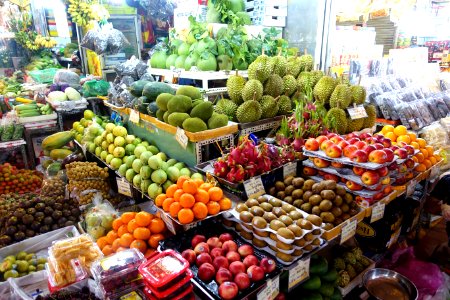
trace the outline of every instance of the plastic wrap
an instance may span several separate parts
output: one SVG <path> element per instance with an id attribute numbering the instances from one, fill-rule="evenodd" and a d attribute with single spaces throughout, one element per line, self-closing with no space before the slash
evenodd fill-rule
<path id="1" fill-rule="evenodd" d="M 448 144 L 449 140 L 448 133 L 444 127 L 439 122 L 435 122 L 435 123 L 425 127 L 421 130 L 421 137 L 425 139 L 429 145 L 431 145 L 435 147 L 440 147 Z"/>
<path id="2" fill-rule="evenodd" d="M 442 95 L 442 99 L 450 111 L 450 92 L 443 92 Z"/>
<path id="3" fill-rule="evenodd" d="M 94 198 L 93 202 L 93 206 L 87 211 L 85 218 L 86 228 L 86 232 L 95 240 L 103 236 L 112 229 L 112 223 L 114 219 L 118 217 L 118 212 L 114 208 L 108 201 L 104 201 L 99 192 Z"/>
<path id="4" fill-rule="evenodd" d="M 167 20 L 173 15 L 174 11 L 174 4 L 169 0 L 139 0 L 139 3 L 142 8 L 147 12 L 147 15 L 153 19 Z"/>
<path id="5" fill-rule="evenodd" d="M 125 85 L 127 87 L 128 87 L 134 82 L 135 82 L 134 78 L 131 76 L 126 75 L 128 76 L 123 76 L 120 82 L 121 86 L 122 84 Z"/>
<path id="6" fill-rule="evenodd" d="M 116 29 L 112 28 L 111 28 L 106 32 L 108 37 L 107 42 L 106 53 L 111 54 L 116 54 L 120 52 L 123 48 L 125 46 L 130 44 L 122 32 Z"/>
<path id="7" fill-rule="evenodd" d="M 2 119 L 1 123 L 3 130 L 2 128 L 1 138 L 0 138 L 2 142 L 4 142 L 12 140 L 15 128 L 14 127 L 14 123 L 13 118 L 12 118 L 7 117 Z"/>
<path id="8" fill-rule="evenodd" d="M 389 93 L 385 93 L 380 95 L 375 98 L 375 104 L 380 110 L 384 119 L 390 119 L 391 117 L 389 108 L 386 104 L 387 101 L 385 100 L 389 98 Z"/>
<path id="9" fill-rule="evenodd" d="M 416 117 L 420 117 L 422 120 L 424 125 L 422 126 L 426 126 L 429 125 L 437 119 L 434 119 L 433 116 L 429 110 L 427 106 L 423 100 L 417 100 L 419 101 L 415 101 L 413 104 L 416 108 Z"/>
<path id="10" fill-rule="evenodd" d="M 53 82 L 54 84 L 58 84 L 60 85 L 65 83 L 70 85 L 74 85 L 76 86 L 80 84 L 80 79 L 79 75 L 74 72 L 64 69 L 60 69 L 62 70 L 58 70 L 54 77 Z"/>
<path id="11" fill-rule="evenodd" d="M 12 136 L 12 140 L 17 140 L 22 138 L 23 137 L 24 127 L 22 124 L 16 124 L 14 127 L 14 131 Z"/>
<path id="12" fill-rule="evenodd" d="M 88 81 L 83 84 L 83 93 L 84 97 L 91 97 L 104 96 L 108 95 L 108 91 L 110 87 L 109 83 L 103 80 L 90 80 L 92 81 Z"/>
<path id="13" fill-rule="evenodd" d="M 389 76 L 388 79 L 389 83 L 393 90 L 400 90 L 402 88 L 398 82 L 396 77 L 394 76 Z"/>

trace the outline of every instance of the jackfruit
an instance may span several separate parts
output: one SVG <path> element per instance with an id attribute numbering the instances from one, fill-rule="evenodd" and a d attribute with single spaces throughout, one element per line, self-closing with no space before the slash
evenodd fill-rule
<path id="1" fill-rule="evenodd" d="M 314 85 L 313 84 L 313 78 L 311 72 L 305 72 L 305 71 L 300 73 L 297 83 L 300 91 L 305 92 L 309 90 L 309 89 L 313 89 Z"/>
<path id="2" fill-rule="evenodd" d="M 294 76 L 296 79 L 300 72 L 300 66 L 299 59 L 296 55 L 295 57 L 290 57 L 287 59 L 287 63 L 286 74 Z"/>
<path id="3" fill-rule="evenodd" d="M 230 100 L 226 99 L 220 99 L 215 106 L 215 112 L 219 114 L 224 114 L 228 116 L 229 120 L 236 120 L 236 113 L 238 106 L 237 104 Z"/>
<path id="4" fill-rule="evenodd" d="M 350 87 L 350 91 L 351 95 L 352 103 L 358 104 L 362 104 L 365 102 L 366 96 L 366 91 L 364 87 L 357 85 L 355 85 Z"/>
<path id="5" fill-rule="evenodd" d="M 156 99 L 156 103 L 159 109 L 161 109 L 165 111 L 167 111 L 167 104 L 169 101 L 174 95 L 167 93 L 161 93 Z"/>
<path id="6" fill-rule="evenodd" d="M 238 105 L 242 103 L 243 102 L 242 95 L 242 91 L 246 83 L 246 82 L 245 78 L 239 75 L 237 70 L 236 74 L 229 77 L 226 84 L 228 94 L 231 100 Z"/>
<path id="7" fill-rule="evenodd" d="M 173 112 L 181 112 L 185 113 L 189 111 L 192 107 L 192 102 L 191 98 L 183 95 L 176 95 L 171 98 L 167 104 L 168 111 Z"/>
<path id="8" fill-rule="evenodd" d="M 283 81 L 284 91 L 283 93 L 289 96 L 291 96 L 296 90 L 297 92 L 298 85 L 297 81 L 294 76 L 290 75 L 287 75 L 283 77 Z"/>
<path id="9" fill-rule="evenodd" d="M 264 87 L 264 93 L 265 95 L 269 95 L 273 97 L 277 97 L 281 95 L 283 93 L 284 87 L 283 80 L 280 76 L 276 74 L 272 74 L 268 79 L 265 84 Z"/>
<path id="10" fill-rule="evenodd" d="M 259 101 L 261 98 L 263 94 L 263 86 L 261 82 L 257 80 L 253 79 L 247 82 L 244 87 L 242 91 L 242 97 L 244 101 L 248 101 L 252 100 Z"/>
<path id="11" fill-rule="evenodd" d="M 361 130 L 364 123 L 364 119 L 363 118 L 357 119 L 351 120 L 353 119 L 348 118 L 347 121 L 347 133 L 349 133 Z"/>
<path id="12" fill-rule="evenodd" d="M 375 125 L 376 117 L 376 110 L 375 106 L 371 105 L 367 105 L 366 107 L 365 105 L 366 114 L 367 112 L 368 117 L 364 118 L 363 128 L 370 128 L 374 126 Z"/>
<path id="13" fill-rule="evenodd" d="M 343 109 L 348 107 L 350 105 L 351 101 L 352 100 L 349 86 L 345 84 L 340 84 L 338 85 L 337 85 L 330 97 L 329 101 L 330 107 L 338 107 Z"/>
<path id="14" fill-rule="evenodd" d="M 319 102 L 324 103 L 328 103 L 329 99 L 335 88 L 337 84 L 335 80 L 332 77 L 328 76 L 323 76 L 318 82 L 315 86 L 313 90 L 314 99 Z"/>
<path id="15" fill-rule="evenodd" d="M 203 103 L 201 103 L 195 106 L 192 110 L 190 114 L 191 117 L 194 118 L 196 117 L 201 119 L 206 122 L 212 115 L 214 108 L 213 110 L 213 105 L 211 102 L 207 101 L 203 101 Z"/>
<path id="16" fill-rule="evenodd" d="M 311 71 L 312 80 L 313 84 L 313 88 L 317 83 L 324 75 L 324 73 L 320 70 L 314 70 L 316 71 Z"/>
<path id="17" fill-rule="evenodd" d="M 164 121 L 164 117 L 163 119 L 164 113 L 167 112 L 161 109 L 160 109 L 156 112 L 156 116 L 158 120 L 163 121 Z"/>
<path id="18" fill-rule="evenodd" d="M 263 83 L 267 80 L 272 73 L 273 71 L 273 65 L 270 64 L 270 58 L 266 55 L 262 55 L 258 56 L 256 60 L 249 65 L 248 70 L 248 77 L 251 81 L 251 79 L 257 80 Z"/>
<path id="19" fill-rule="evenodd" d="M 196 99 L 198 100 L 194 100 L 192 103 L 192 108 L 193 108 L 199 104 L 204 103 L 202 102 L 206 102 L 205 101 L 201 99 Z"/>
<path id="20" fill-rule="evenodd" d="M 237 110 L 236 114 L 237 120 L 241 123 L 253 122 L 259 120 L 261 117 L 262 113 L 262 109 L 260 104 L 258 101 L 250 100 L 249 100 L 240 105 Z"/>
<path id="21" fill-rule="evenodd" d="M 201 119 L 199 118 L 189 118 L 185 120 L 184 121 L 182 125 L 184 130 L 191 132 L 198 132 L 207 130 L 207 126 L 205 122 Z"/>
<path id="22" fill-rule="evenodd" d="M 267 95 L 263 96 L 260 102 L 261 104 L 262 112 L 261 119 L 271 118 L 277 115 L 279 108 L 277 101 L 271 96 L 270 95 Z"/>
<path id="23" fill-rule="evenodd" d="M 326 116 L 327 123 L 328 123 L 331 128 L 337 131 L 337 133 L 341 134 L 345 134 L 347 127 L 347 122 L 346 115 L 345 111 L 339 108 L 331 108 L 328 112 Z"/>
<path id="24" fill-rule="evenodd" d="M 208 127 L 209 129 L 213 129 L 226 126 L 228 123 L 228 116 L 224 114 L 213 113 L 213 114 L 209 120 L 208 121 Z"/>
<path id="25" fill-rule="evenodd" d="M 272 57 L 270 60 L 271 65 L 273 66 L 273 74 L 276 74 L 280 76 L 280 77 L 284 77 L 286 74 L 287 66 L 287 62 L 286 58 L 280 55 L 278 56 Z"/>
<path id="26" fill-rule="evenodd" d="M 165 113 L 164 111 L 163 120 L 164 122 L 168 123 L 168 118 L 170 114 L 169 110 L 168 112 L 167 110 Z"/>
<path id="27" fill-rule="evenodd" d="M 198 88 L 191 86 L 182 86 L 178 88 L 176 92 L 176 95 L 181 95 L 189 97 L 192 99 L 201 99 L 202 97 L 200 90 Z"/>
<path id="28" fill-rule="evenodd" d="M 313 70 L 314 66 L 314 60 L 312 56 L 313 55 L 305 54 L 301 56 L 300 55 L 299 61 L 300 67 L 300 71 L 309 71 Z"/>
<path id="29" fill-rule="evenodd" d="M 290 113 L 292 110 L 292 100 L 287 96 L 283 95 L 279 98 L 278 103 L 279 108 L 278 113 L 278 115 L 284 115 Z"/>
<path id="30" fill-rule="evenodd" d="M 178 127 L 182 127 L 183 122 L 187 119 L 190 118 L 189 114 L 185 113 L 174 112 L 176 113 L 171 113 L 168 117 L 168 123 L 173 126 Z"/>

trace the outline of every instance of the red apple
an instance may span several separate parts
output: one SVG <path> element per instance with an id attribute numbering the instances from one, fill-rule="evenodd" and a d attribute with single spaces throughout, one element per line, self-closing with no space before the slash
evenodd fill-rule
<path id="1" fill-rule="evenodd" d="M 328 157 L 333 158 L 338 158 L 342 156 L 342 150 L 338 145 L 334 144 L 328 147 L 327 147 L 325 152 Z"/>
<path id="2" fill-rule="evenodd" d="M 239 253 L 241 257 L 245 257 L 249 255 L 253 255 L 254 254 L 254 250 L 253 249 L 250 245 L 244 244 L 238 248 L 238 253 Z"/>
<path id="3" fill-rule="evenodd" d="M 216 270 L 223 268 L 228 269 L 229 265 L 229 262 L 227 258 L 223 256 L 217 256 L 213 261 L 213 263 L 212 263 Z"/>
<path id="4" fill-rule="evenodd" d="M 238 286 L 239 290 L 244 290 L 250 287 L 251 283 L 249 276 L 245 273 L 245 269 L 244 272 L 239 273 L 235 275 L 234 280 L 234 281 Z"/>
<path id="5" fill-rule="evenodd" d="M 384 193 L 383 192 L 380 192 L 376 193 L 373 197 L 373 199 L 377 201 L 382 199 L 384 197 Z"/>
<path id="6" fill-rule="evenodd" d="M 234 261 L 229 265 L 229 269 L 230 271 L 233 275 L 237 275 L 239 273 L 245 273 L 246 271 L 246 266 L 240 261 Z"/>
<path id="7" fill-rule="evenodd" d="M 383 189 L 383 193 L 386 195 L 390 194 L 392 191 L 392 187 L 389 185 L 387 186 Z"/>
<path id="8" fill-rule="evenodd" d="M 360 142 L 357 142 L 354 144 L 357 148 L 361 150 L 362 149 L 367 146 L 367 143 L 362 141 L 358 141 Z"/>
<path id="9" fill-rule="evenodd" d="M 303 174 L 307 176 L 312 176 L 317 174 L 317 170 L 313 168 L 309 167 L 303 167 Z"/>
<path id="10" fill-rule="evenodd" d="M 406 149 L 402 148 L 399 148 L 395 150 L 394 153 L 396 155 L 401 159 L 406 159 L 408 155 L 408 153 Z"/>
<path id="11" fill-rule="evenodd" d="M 313 161 L 314 165 L 319 168 L 324 168 L 330 166 L 330 162 L 326 160 L 316 157 L 315 157 Z"/>
<path id="12" fill-rule="evenodd" d="M 369 171 L 365 171 L 361 176 L 361 181 L 365 184 L 369 186 L 379 183 L 380 177 L 378 173 L 376 171 L 368 170 Z"/>
<path id="13" fill-rule="evenodd" d="M 196 265 L 199 266 L 200 266 L 205 263 L 209 263 L 212 264 L 212 260 L 211 256 L 207 253 L 202 253 L 198 255 L 196 259 Z"/>
<path id="14" fill-rule="evenodd" d="M 398 172 L 401 173 L 405 173 L 409 170 L 408 169 L 404 163 L 400 163 L 402 164 L 398 164 Z"/>
<path id="15" fill-rule="evenodd" d="M 378 142 L 378 140 L 374 137 L 370 137 L 366 139 L 365 138 L 365 142 L 368 144 L 374 144 Z"/>
<path id="16" fill-rule="evenodd" d="M 238 252 L 234 251 L 228 251 L 230 252 L 226 253 L 226 257 L 230 263 L 234 262 L 235 261 L 240 261 L 241 258 Z"/>
<path id="17" fill-rule="evenodd" d="M 237 251 L 238 247 L 236 243 L 234 241 L 228 240 L 230 241 L 225 241 L 222 246 L 222 249 L 226 252 L 224 253 L 228 253 L 230 251 Z"/>
<path id="18" fill-rule="evenodd" d="M 348 139 L 349 144 L 354 144 L 360 141 L 360 139 L 355 137 Z"/>
<path id="19" fill-rule="evenodd" d="M 194 249 L 194 252 L 198 255 L 202 253 L 209 253 L 210 250 L 208 244 L 204 242 L 201 242 L 197 244 Z"/>
<path id="20" fill-rule="evenodd" d="M 210 255 L 212 258 L 213 259 L 217 258 L 215 257 L 223 256 L 225 255 L 225 251 L 223 249 L 219 248 L 215 248 L 211 250 Z"/>
<path id="21" fill-rule="evenodd" d="M 327 173 L 323 171 L 319 170 L 318 169 L 318 174 L 321 176 L 325 176 Z"/>
<path id="22" fill-rule="evenodd" d="M 393 151 L 394 151 L 400 148 L 401 147 L 399 147 L 395 145 L 394 145 L 389 148 Z"/>
<path id="23" fill-rule="evenodd" d="M 233 299 L 238 295 L 239 289 L 236 283 L 227 281 L 227 282 L 222 283 L 219 287 L 218 291 L 219 295 L 222 299 L 227 300 Z"/>
<path id="24" fill-rule="evenodd" d="M 339 182 L 339 177 L 336 175 L 330 174 L 327 174 L 323 175 L 324 179 L 327 180 L 332 180 L 336 182 Z"/>
<path id="25" fill-rule="evenodd" d="M 342 148 L 340 149 L 345 149 L 346 147 L 350 145 L 350 143 L 348 141 L 344 140 L 343 140 L 338 143 L 336 144 L 340 147 Z"/>
<path id="26" fill-rule="evenodd" d="M 331 132 L 326 135 L 328 139 L 330 139 L 338 134 Z"/>
<path id="27" fill-rule="evenodd" d="M 381 143 L 376 143 L 372 145 L 378 150 L 380 150 L 384 149 L 384 147 Z"/>
<path id="28" fill-rule="evenodd" d="M 232 281 L 233 276 L 229 270 L 225 268 L 219 268 L 216 274 L 216 278 L 215 276 L 216 281 L 219 285 L 223 283 L 224 282 L 228 281 Z"/>
<path id="29" fill-rule="evenodd" d="M 265 257 L 261 259 L 260 265 L 263 269 L 266 274 L 273 272 L 276 268 L 276 264 L 274 260 L 266 257 Z"/>
<path id="30" fill-rule="evenodd" d="M 231 240 L 233 240 L 233 238 L 232 234 L 228 233 L 224 233 L 219 236 L 219 240 L 223 243 L 226 241 Z"/>
<path id="31" fill-rule="evenodd" d="M 202 243 L 200 242 L 204 242 L 206 241 L 206 237 L 202 235 L 196 235 L 192 238 L 191 243 L 192 248 L 195 248 L 197 244 Z"/>
<path id="32" fill-rule="evenodd" d="M 409 158 L 404 161 L 404 162 L 407 167 L 407 168 L 412 169 L 414 167 L 415 163 L 413 159 Z"/>
<path id="33" fill-rule="evenodd" d="M 343 163 L 335 162 L 331 162 L 331 166 L 333 166 L 335 168 L 343 168 L 345 165 Z"/>
<path id="34" fill-rule="evenodd" d="M 330 137 L 330 141 L 334 142 L 332 143 L 338 144 L 340 142 L 345 140 L 341 137 L 342 136 L 336 135 L 334 136 L 331 138 Z"/>
<path id="35" fill-rule="evenodd" d="M 252 265 L 247 269 L 247 273 L 249 277 L 252 282 L 256 282 L 261 280 L 264 279 L 265 273 L 264 274 L 264 269 L 256 265 Z"/>
<path id="36" fill-rule="evenodd" d="M 317 137 L 316 140 L 319 144 L 319 148 L 322 143 L 323 142 L 329 139 L 325 136 L 323 135 L 321 135 Z"/>
<path id="37" fill-rule="evenodd" d="M 215 269 L 213 265 L 209 263 L 205 263 L 200 266 L 198 270 L 198 276 L 202 281 L 207 282 L 214 278 L 215 274 Z"/>
<path id="38" fill-rule="evenodd" d="M 353 169 L 353 173 L 356 175 L 361 176 L 366 170 L 365 168 L 354 166 Z"/>
<path id="39" fill-rule="evenodd" d="M 370 153 L 368 158 L 369 162 L 382 164 L 386 162 L 387 160 L 387 156 L 384 150 L 376 150 Z"/>
<path id="40" fill-rule="evenodd" d="M 358 148 L 354 145 L 350 145 L 345 148 L 344 147 L 343 153 L 345 157 L 350 158 L 351 158 L 354 152 L 358 150 Z"/>
<path id="41" fill-rule="evenodd" d="M 319 148 L 319 143 L 316 139 L 312 138 L 309 138 L 305 143 L 305 149 L 309 151 L 317 151 Z"/>
<path id="42" fill-rule="evenodd" d="M 395 156 L 394 157 L 394 152 L 393 150 L 389 148 L 385 148 L 384 151 L 386 154 L 386 161 L 388 162 L 392 162 L 394 160 Z"/>
<path id="43" fill-rule="evenodd" d="M 407 142 L 400 141 L 402 142 L 397 142 L 397 144 L 399 147 L 403 147 L 409 144 L 405 143 Z"/>
<path id="44" fill-rule="evenodd" d="M 220 248 L 222 247 L 222 243 L 219 239 L 218 237 L 212 237 L 207 240 L 207 243 L 210 248 L 211 249 L 216 248 Z"/>
<path id="45" fill-rule="evenodd" d="M 362 150 L 368 154 L 370 154 L 370 153 L 375 150 L 377 149 L 373 146 L 375 145 L 369 145 L 365 146 Z"/>
<path id="46" fill-rule="evenodd" d="M 367 153 L 361 150 L 358 150 L 354 152 L 351 158 L 352 161 L 357 162 L 364 163 L 362 162 L 367 162 L 368 157 Z"/>
<path id="47" fill-rule="evenodd" d="M 388 148 L 392 146 L 392 141 L 388 138 L 384 138 L 380 140 L 381 144 L 384 144 L 382 145 L 386 148 Z"/>
<path id="48" fill-rule="evenodd" d="M 182 257 L 188 261 L 191 266 L 196 262 L 196 256 L 195 252 L 191 249 L 187 249 L 182 252 Z"/>
<path id="49" fill-rule="evenodd" d="M 409 145 L 406 145 L 402 148 L 405 149 L 407 151 L 408 155 L 414 155 L 415 151 L 415 149 L 413 147 Z"/>
<path id="50" fill-rule="evenodd" d="M 386 185 L 390 184 L 391 179 L 390 178 L 388 175 L 387 177 L 385 177 L 382 181 L 381 179 L 381 183 L 382 185 Z"/>
<path id="51" fill-rule="evenodd" d="M 327 148 L 334 144 L 334 143 L 329 140 L 327 140 L 323 142 L 322 143 L 320 146 L 320 150 L 324 151 L 325 152 Z"/>
<path id="52" fill-rule="evenodd" d="M 253 265 L 258 265 L 259 263 L 259 261 L 256 256 L 253 255 L 249 255 L 245 257 L 243 261 L 244 265 L 248 268 Z"/>
<path id="53" fill-rule="evenodd" d="M 364 133 L 360 134 L 359 138 L 364 139 L 366 139 L 372 137 L 371 134 L 367 133 Z"/>
<path id="54" fill-rule="evenodd" d="M 388 165 L 388 169 L 391 171 L 397 170 L 398 168 L 398 167 L 397 163 L 393 162 L 395 163 L 390 163 L 392 164 Z"/>
<path id="55" fill-rule="evenodd" d="M 389 173 L 389 169 L 387 167 L 383 167 L 377 170 L 377 171 L 380 177 L 384 177 L 388 175 Z"/>
<path id="56" fill-rule="evenodd" d="M 349 189 L 353 191 L 357 191 L 362 190 L 362 186 L 352 181 L 348 181 L 347 180 L 346 185 Z"/>

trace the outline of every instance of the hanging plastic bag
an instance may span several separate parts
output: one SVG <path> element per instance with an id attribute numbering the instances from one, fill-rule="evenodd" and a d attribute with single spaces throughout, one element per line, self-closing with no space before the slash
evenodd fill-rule
<path id="1" fill-rule="evenodd" d="M 104 201 L 100 193 L 97 193 L 94 197 L 92 204 L 94 205 L 87 211 L 85 219 L 86 227 L 86 232 L 95 240 L 103 236 L 112 229 L 112 223 L 118 216 L 118 212 L 114 208 L 108 201 Z"/>
<path id="2" fill-rule="evenodd" d="M 108 91 L 110 87 L 109 83 L 103 80 L 90 80 L 92 81 L 88 81 L 83 84 L 83 93 L 84 97 L 89 97 L 106 96 L 108 95 Z"/>
<path id="3" fill-rule="evenodd" d="M 53 82 L 54 84 L 58 84 L 60 85 L 64 84 L 68 84 L 71 86 L 76 86 L 80 84 L 80 79 L 79 75 L 74 72 L 64 69 L 60 69 L 62 70 L 58 70 L 54 77 Z"/>
<path id="4" fill-rule="evenodd" d="M 106 52 L 109 54 L 116 54 L 120 52 L 125 46 L 130 44 L 122 32 L 116 29 L 112 28 L 111 27 L 108 31 L 108 36 Z"/>

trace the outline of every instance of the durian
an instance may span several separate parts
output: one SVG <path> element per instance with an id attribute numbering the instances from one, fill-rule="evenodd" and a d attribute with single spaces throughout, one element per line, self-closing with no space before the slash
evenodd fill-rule
<path id="1" fill-rule="evenodd" d="M 345 134 L 346 132 L 347 126 L 347 122 L 346 115 L 345 111 L 339 108 L 331 108 L 328 112 L 326 116 L 327 124 L 333 129 L 337 131 L 337 133 L 341 134 Z"/>
<path id="2" fill-rule="evenodd" d="M 233 121 L 236 120 L 236 113 L 238 106 L 237 104 L 230 100 L 226 99 L 221 99 L 216 104 L 214 109 L 216 113 L 223 114 L 228 116 L 229 120 Z"/>
<path id="3" fill-rule="evenodd" d="M 279 106 L 277 102 L 273 97 L 269 95 L 264 95 L 266 96 L 263 96 L 260 102 L 262 110 L 261 120 L 262 119 L 271 118 L 277 115 L 279 108 Z"/>
<path id="4" fill-rule="evenodd" d="M 283 81 L 284 91 L 283 93 L 289 96 L 291 96 L 296 90 L 297 92 L 298 85 L 297 81 L 294 76 L 290 75 L 287 75 L 283 77 Z"/>
<path id="5" fill-rule="evenodd" d="M 298 84 L 299 90 L 305 92 L 309 90 L 309 89 L 313 89 L 314 85 L 313 84 L 313 78 L 311 72 L 301 72 L 298 78 Z"/>
<path id="6" fill-rule="evenodd" d="M 264 93 L 265 95 L 269 95 L 273 97 L 277 97 L 281 95 L 283 93 L 284 87 L 283 79 L 278 75 L 276 74 L 272 74 L 268 79 L 265 84 L 264 87 Z"/>
<path id="7" fill-rule="evenodd" d="M 273 67 L 273 73 L 279 75 L 280 77 L 284 77 L 286 75 L 287 65 L 287 61 L 285 57 L 279 55 L 279 56 L 272 57 L 270 63 Z"/>
<path id="8" fill-rule="evenodd" d="M 231 100 L 238 105 L 242 103 L 243 102 L 242 97 L 242 89 L 243 89 L 246 82 L 245 78 L 244 78 L 238 74 L 238 71 L 236 71 L 236 74 L 229 77 L 226 84 L 228 94 Z"/>
<path id="9" fill-rule="evenodd" d="M 314 60 L 312 56 L 313 55 L 305 54 L 301 56 L 300 56 L 299 60 L 300 66 L 300 71 L 309 71 L 313 70 L 314 66 Z"/>
<path id="10" fill-rule="evenodd" d="M 260 119 L 262 114 L 262 109 L 260 104 L 258 101 L 250 100 L 249 100 L 240 105 L 237 110 L 236 115 L 238 122 L 243 123 L 252 122 L 256 121 Z"/>
<path id="11" fill-rule="evenodd" d="M 317 70 L 315 71 L 311 71 L 312 80 L 313 84 L 313 89 L 314 87 L 317 83 L 324 75 L 324 74 L 321 70 Z"/>
<path id="12" fill-rule="evenodd" d="M 331 108 L 335 107 L 342 108 L 342 109 L 346 108 L 350 105 L 351 101 L 351 95 L 349 86 L 345 84 L 340 84 L 335 87 L 335 88 L 333 92 L 330 97 L 329 102 Z"/>
<path id="13" fill-rule="evenodd" d="M 362 104 L 365 102 L 366 96 L 366 91 L 364 87 L 357 85 L 355 85 L 350 87 L 350 91 L 351 95 L 352 103 L 358 104 Z"/>
<path id="14" fill-rule="evenodd" d="M 260 100 L 263 94 L 263 86 L 261 82 L 257 80 L 253 79 L 252 79 L 247 82 L 242 90 L 242 99 L 245 101 L 255 100 L 258 101 Z"/>
<path id="15" fill-rule="evenodd" d="M 266 55 L 262 55 L 258 56 L 256 60 L 249 65 L 248 70 L 248 78 L 251 79 L 257 80 L 263 83 L 267 80 L 272 73 L 273 71 L 273 66 L 270 62 L 270 58 Z"/>
<path id="16" fill-rule="evenodd" d="M 350 118 L 348 118 L 347 121 L 347 133 L 349 133 L 361 130 L 363 126 L 364 122 L 364 118 L 355 119 L 353 120 Z"/>
<path id="17" fill-rule="evenodd" d="M 292 110 L 292 100 L 287 96 L 283 95 L 279 97 L 278 104 L 279 108 L 278 111 L 278 115 L 284 115 L 290 113 Z"/>
<path id="18" fill-rule="evenodd" d="M 319 102 L 324 103 L 328 103 L 329 99 L 335 88 L 337 83 L 335 79 L 329 76 L 323 76 L 318 82 L 315 86 L 313 90 L 314 99 Z"/>
<path id="19" fill-rule="evenodd" d="M 366 107 L 365 105 L 366 114 L 367 112 L 368 117 L 364 118 L 363 127 L 364 128 L 371 128 L 375 125 L 376 117 L 376 110 L 375 106 L 371 105 L 367 105 Z"/>
<path id="20" fill-rule="evenodd" d="M 300 64 L 298 60 L 299 58 L 295 56 L 296 57 L 290 57 L 287 59 L 287 63 L 286 74 L 294 76 L 296 79 L 300 72 Z"/>

